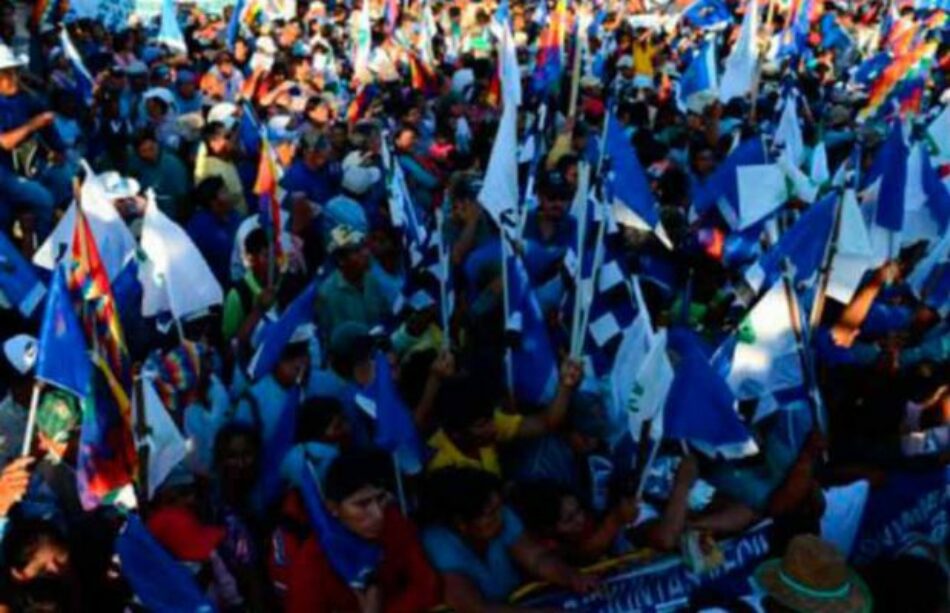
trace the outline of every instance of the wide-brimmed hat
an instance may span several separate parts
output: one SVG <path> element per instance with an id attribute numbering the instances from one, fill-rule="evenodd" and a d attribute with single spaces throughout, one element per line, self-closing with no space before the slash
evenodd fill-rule
<path id="1" fill-rule="evenodd" d="M 813 535 L 796 536 L 789 544 L 783 557 L 766 561 L 755 570 L 754 577 L 760 587 L 779 603 L 796 611 L 811 613 L 869 613 L 872 609 L 872 599 L 866 584 L 846 563 L 844 556 L 829 543 Z"/>
<path id="2" fill-rule="evenodd" d="M 8 46 L 0 43 L 0 70 L 21 67 L 27 64 L 27 58 L 21 54 L 17 54 Z"/>

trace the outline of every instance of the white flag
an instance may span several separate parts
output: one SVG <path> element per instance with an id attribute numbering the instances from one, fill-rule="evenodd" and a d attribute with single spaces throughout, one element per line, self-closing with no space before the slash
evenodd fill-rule
<path id="1" fill-rule="evenodd" d="M 795 166 L 800 166 L 804 158 L 805 148 L 797 111 L 797 100 L 795 94 L 786 97 L 782 114 L 774 136 L 774 144 L 784 146 L 785 151 Z"/>
<path id="2" fill-rule="evenodd" d="M 162 402 L 152 383 L 151 378 L 143 378 L 141 382 L 145 424 L 148 433 L 144 440 L 137 441 L 140 445 L 145 444 L 149 446 L 148 470 L 148 496 L 150 500 L 154 493 L 176 466 L 182 462 L 188 454 L 186 442 Z M 133 421 L 137 421 L 139 417 L 136 410 L 133 414 Z M 139 424 L 135 424 L 134 433 L 139 431 Z"/>
<path id="3" fill-rule="evenodd" d="M 180 54 L 187 55 L 188 51 L 186 42 L 178 20 L 177 11 L 174 0 L 163 0 L 160 27 L 157 37 L 158 42 L 165 45 L 170 49 Z"/>
<path id="4" fill-rule="evenodd" d="M 858 205 L 854 189 L 848 189 L 842 197 L 841 221 L 838 235 L 836 251 L 832 262 L 827 293 L 829 297 L 845 304 L 850 302 L 866 271 L 875 265 L 868 229 Z"/>
<path id="5" fill-rule="evenodd" d="M 740 325 L 737 342 L 728 379 L 729 385 L 739 399 L 758 398 L 769 392 L 793 388 L 802 385 L 803 379 L 791 312 L 790 300 L 798 312 L 797 302 L 794 296 L 787 297 L 783 280 L 779 279 L 752 309 Z"/>
<path id="6" fill-rule="evenodd" d="M 517 107 L 505 104 L 496 134 L 483 185 L 478 196 L 478 201 L 494 220 L 502 229 L 515 227 L 519 201 L 517 153 L 517 128 L 516 121 Z"/>
<path id="7" fill-rule="evenodd" d="M 754 81 L 756 77 L 758 53 L 757 34 L 759 29 L 758 0 L 747 0 L 745 14 L 738 39 L 730 54 L 725 62 L 725 70 L 720 83 L 719 97 L 722 102 L 726 102 L 736 97 L 742 97 L 751 92 Z"/>
<path id="8" fill-rule="evenodd" d="M 674 377 L 674 370 L 667 354 L 666 330 L 664 328 L 652 338 L 648 352 L 640 363 L 633 385 L 624 400 L 627 413 L 629 430 L 634 439 L 639 440 L 643 423 L 648 420 L 654 420 L 654 424 L 662 428 L 662 424 L 656 424 L 671 388 Z"/>
<path id="9" fill-rule="evenodd" d="M 177 319 L 224 302 L 222 289 L 200 252 L 183 229 L 158 209 L 151 194 L 145 212 L 142 229 L 141 246 L 150 261 L 140 269 L 140 278 L 143 288 L 143 316 L 149 317 L 169 310 Z"/>
<path id="10" fill-rule="evenodd" d="M 929 125 L 927 129 L 927 134 L 930 140 L 938 150 L 937 158 L 946 159 L 950 158 L 950 105 L 947 105 L 942 111 Z"/>
<path id="11" fill-rule="evenodd" d="M 104 176 L 96 176 L 87 170 L 87 177 L 82 186 L 80 195 L 83 209 L 96 242 L 99 253 L 110 280 L 113 280 L 136 251 L 136 240 L 118 212 L 102 181 Z M 72 203 L 53 231 L 33 256 L 33 262 L 36 266 L 52 270 L 62 257 L 70 255 L 76 217 L 76 203 Z"/>
<path id="12" fill-rule="evenodd" d="M 517 107 L 522 104 L 521 75 L 512 33 L 509 25 L 505 23 L 502 29 L 499 62 L 499 77 L 501 86 L 503 105 Z"/>
<path id="13" fill-rule="evenodd" d="M 810 170 L 810 176 L 812 181 L 816 184 L 820 186 L 826 183 L 832 178 L 829 167 L 826 147 L 823 141 L 818 143 L 813 151 Z"/>
<path id="14" fill-rule="evenodd" d="M 770 215 L 788 200 L 788 192 L 785 171 L 777 164 L 739 166 L 736 170 L 737 178 L 739 213 L 739 230 L 745 229 Z"/>

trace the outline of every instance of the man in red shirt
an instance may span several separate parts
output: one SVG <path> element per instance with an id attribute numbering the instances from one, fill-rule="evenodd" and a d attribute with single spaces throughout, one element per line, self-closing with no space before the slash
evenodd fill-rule
<path id="1" fill-rule="evenodd" d="M 385 611 L 425 611 L 440 602 L 440 589 L 438 577 L 426 558 L 413 523 L 401 515 L 388 488 L 388 476 L 393 472 L 387 457 L 363 452 L 347 452 L 336 459 L 329 469 L 323 486 L 324 504 L 331 515 L 352 533 L 379 546 L 382 552 L 381 560 L 371 581 L 365 589 L 353 590 L 334 570 L 316 535 L 309 536 L 291 563 L 285 609 L 289 612 L 340 611 L 380 612 Z"/>

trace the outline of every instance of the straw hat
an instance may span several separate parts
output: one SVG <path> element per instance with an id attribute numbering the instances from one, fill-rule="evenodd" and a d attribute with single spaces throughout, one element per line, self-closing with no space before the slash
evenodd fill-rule
<path id="1" fill-rule="evenodd" d="M 813 535 L 799 535 L 790 542 L 783 558 L 769 560 L 760 565 L 755 572 L 755 580 L 769 595 L 783 605 L 797 611 L 811 613 L 869 613 L 872 609 L 872 600 L 866 585 L 856 573 L 848 567 L 844 558 L 832 545 Z"/>

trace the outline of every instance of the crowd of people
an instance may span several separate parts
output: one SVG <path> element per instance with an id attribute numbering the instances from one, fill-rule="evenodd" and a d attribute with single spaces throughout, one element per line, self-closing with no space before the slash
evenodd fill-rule
<path id="1" fill-rule="evenodd" d="M 38 372 L 46 344 L 43 299 L 25 308 L 16 286 L 3 280 L 0 514 L 3 518 L 0 607 L 12 611 L 212 610 L 183 603 L 188 592 L 216 611 L 505 611 L 518 588 L 535 581 L 578 594 L 596 593 L 603 580 L 590 566 L 645 549 L 685 559 L 697 570 L 715 563 L 716 543 L 770 520 L 772 559 L 749 575 L 744 594 L 694 593 L 684 608 L 845 611 L 946 611 L 948 538 L 930 552 L 901 553 L 855 570 L 829 522 L 831 488 L 872 492 L 895 472 L 946 468 L 950 455 L 950 331 L 947 289 L 950 193 L 941 181 L 950 159 L 950 120 L 940 121 L 950 70 L 946 14 L 922 2 L 699 0 L 695 3 L 391 0 L 269 2 L 241 0 L 218 15 L 182 2 L 152 20 L 134 14 L 118 27 L 55 1 L 35 2 L 28 24 L 14 0 L 2 0 L 0 10 L 0 222 L 9 245 L 0 275 L 13 275 L 19 253 L 53 298 L 62 265 L 84 330 L 85 349 L 129 370 L 105 382 L 96 360 L 92 401 Z M 718 368 L 730 339 L 758 347 L 754 305 L 783 276 L 802 304 L 796 345 L 759 356 L 769 365 L 790 359 L 803 375 L 784 386 L 772 380 L 751 390 Z M 638 379 L 646 354 L 630 361 L 618 346 L 644 319 L 676 374 L 665 407 L 676 393 L 709 437 L 655 434 L 663 413 L 638 421 L 628 416 L 630 388 L 613 397 L 617 377 L 643 385 L 663 377 L 662 367 Z M 884 258 L 850 253 L 838 228 L 879 226 L 890 198 L 902 201 L 899 215 L 931 215 L 915 227 L 899 217 Z M 754 223 L 742 223 L 746 185 L 721 187 L 738 166 L 754 166 L 760 188 L 782 167 L 780 203 Z M 165 250 L 166 307 L 146 308 L 158 214 L 194 250 Z M 502 126 L 516 105 L 517 214 L 498 216 Z M 156 475 L 158 421 L 141 414 L 154 396 L 185 451 Z M 646 181 L 637 224 L 624 223 L 624 146 Z M 743 452 L 723 451 L 717 408 L 724 392 L 732 422 L 749 436 Z M 745 92 L 723 99 L 744 44 L 754 52 L 753 80 Z M 521 380 L 537 375 L 541 346 L 550 348 L 557 370 L 539 393 Z M 212 286 L 221 288 L 214 305 L 189 313 L 177 307 Z M 181 593 L 163 573 L 151 551 L 161 552 L 188 581 Z M 172 285 L 179 269 L 211 271 L 202 287 Z M 803 224 L 833 200 L 824 239 Z M 799 269 L 776 273 L 762 262 L 781 249 Z M 816 252 L 813 278 L 787 243 L 797 234 L 800 248 Z M 618 333 L 603 331 L 600 309 L 620 309 Z M 857 278 L 846 291 L 835 291 L 831 264 Z M 881 104 L 876 74 L 903 80 Z M 746 142 L 761 143 L 763 160 L 736 162 Z M 128 401 L 108 423 L 102 405 L 121 396 Z M 713 393 L 687 366 L 715 378 Z M 530 307 L 514 317 L 511 304 L 527 297 Z M 585 305 L 584 275 L 597 279 Z M 906 168 L 898 190 L 890 167 Z M 699 74 L 708 47 L 712 74 Z M 109 496 L 112 484 L 134 493 Z M 752 268 L 771 280 L 750 282 Z"/>

